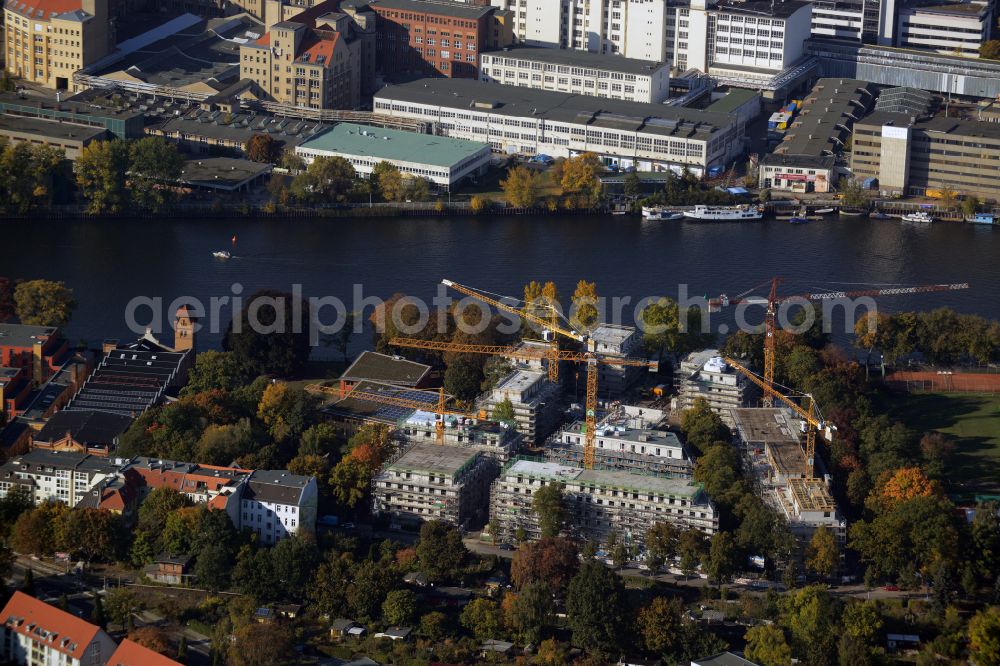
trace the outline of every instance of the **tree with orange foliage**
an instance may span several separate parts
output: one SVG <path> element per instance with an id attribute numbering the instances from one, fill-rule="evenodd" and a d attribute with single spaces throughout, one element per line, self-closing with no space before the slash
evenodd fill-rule
<path id="1" fill-rule="evenodd" d="M 128 639 L 151 650 L 160 654 L 167 654 L 170 650 L 169 640 L 167 635 L 161 628 L 151 625 L 133 629 L 128 635 Z"/>
<path id="2" fill-rule="evenodd" d="M 929 497 L 941 494 L 940 486 L 936 482 L 929 479 L 919 467 L 904 467 L 897 470 L 893 473 L 884 475 L 877 486 L 877 490 L 870 497 L 870 508 L 875 511 L 883 512 L 890 511 L 899 505 L 916 497 Z"/>

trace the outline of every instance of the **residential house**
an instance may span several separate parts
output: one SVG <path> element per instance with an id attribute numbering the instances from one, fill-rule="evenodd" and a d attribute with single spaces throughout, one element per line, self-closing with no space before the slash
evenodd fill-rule
<path id="1" fill-rule="evenodd" d="M 124 639 L 107 662 L 107 666 L 181 666 L 181 663 L 128 639 Z"/>
<path id="2" fill-rule="evenodd" d="M 113 639 L 99 627 L 17 590 L 2 611 L 4 638 L 0 643 L 0 659 L 6 662 L 24 665 L 101 666 L 108 664 L 117 647 Z"/>

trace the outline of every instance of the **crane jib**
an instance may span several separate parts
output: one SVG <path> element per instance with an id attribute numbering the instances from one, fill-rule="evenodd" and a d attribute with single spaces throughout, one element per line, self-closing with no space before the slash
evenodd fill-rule
<path id="1" fill-rule="evenodd" d="M 955 283 L 953 284 L 931 285 L 927 286 L 891 288 L 876 290 L 846 291 L 814 293 L 803 295 L 806 300 L 833 300 L 861 296 L 878 296 L 901 295 L 934 291 L 962 290 L 970 288 L 968 283 Z"/>

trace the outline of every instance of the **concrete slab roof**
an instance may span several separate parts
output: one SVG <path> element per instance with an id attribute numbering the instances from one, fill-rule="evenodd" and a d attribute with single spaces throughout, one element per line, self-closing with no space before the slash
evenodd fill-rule
<path id="1" fill-rule="evenodd" d="M 348 123 L 341 123 L 301 144 L 301 149 L 368 157 L 376 160 L 386 160 L 431 165 L 449 168 L 489 148 L 486 143 Z"/>

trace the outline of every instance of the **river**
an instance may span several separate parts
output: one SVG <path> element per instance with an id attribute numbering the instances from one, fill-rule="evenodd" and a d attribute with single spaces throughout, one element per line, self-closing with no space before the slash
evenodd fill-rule
<path id="1" fill-rule="evenodd" d="M 1000 319 L 1000 274 L 995 266 L 1000 255 L 1000 229 L 959 224 L 905 225 L 896 220 L 831 219 L 798 226 L 774 220 L 761 223 L 725 224 L 643 221 L 637 218 L 546 216 L 542 217 L 493 217 L 253 220 L 119 220 L 84 222 L 6 221 L 0 249 L 0 276 L 62 280 L 72 287 L 79 305 L 66 332 L 71 342 L 134 337 L 125 323 L 126 306 L 134 297 L 194 297 L 206 304 L 211 297 L 232 295 L 234 282 L 241 284 L 244 296 L 264 287 L 289 291 L 296 282 L 307 296 L 337 296 L 350 305 L 357 283 L 365 295 L 386 297 L 398 291 L 430 299 L 442 277 L 500 294 L 520 295 L 523 284 L 530 279 L 555 280 L 563 294 L 571 293 L 578 279 L 596 280 L 600 294 L 637 299 L 658 294 L 676 297 L 681 283 L 694 295 L 738 294 L 777 275 L 784 277 L 783 293 L 862 288 L 859 284 L 971 283 L 971 290 L 884 298 L 879 301 L 883 311 L 948 307 Z M 219 346 L 222 332 L 202 331 L 200 348 Z M 228 261 L 213 260 L 212 250 L 227 249 L 235 255 Z M 625 308 L 624 323 L 631 321 L 632 308 Z M 352 346 L 366 344 L 365 335 Z"/>

